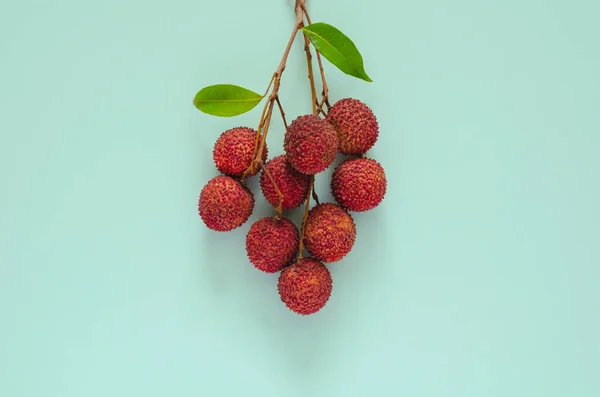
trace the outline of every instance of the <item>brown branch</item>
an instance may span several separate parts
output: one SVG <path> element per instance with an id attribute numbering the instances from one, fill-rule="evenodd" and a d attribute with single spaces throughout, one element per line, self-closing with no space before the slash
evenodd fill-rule
<path id="1" fill-rule="evenodd" d="M 319 52 L 320 51 L 316 51 L 316 55 L 320 71 L 321 79 L 323 88 L 322 93 L 323 103 L 325 103 L 329 110 L 330 106 L 328 96 L 329 91 L 325 76 L 323 65 L 322 58 Z M 301 7 L 304 14 L 309 25 L 313 23 L 312 22 L 305 4 L 302 4 Z"/>
<path id="2" fill-rule="evenodd" d="M 264 106 L 257 131 L 253 160 L 247 169 L 243 173 L 241 180 L 243 182 L 246 176 L 256 170 L 261 160 L 268 131 L 274 103 L 278 97 L 279 88 L 282 74 L 285 69 L 287 60 L 295 38 L 298 32 L 303 25 L 303 8 L 305 5 L 305 0 L 296 0 L 295 10 L 296 16 L 296 21 L 283 55 L 278 67 L 274 73 L 267 89 L 267 94 L 272 84 L 273 87 L 270 95 Z"/>
<path id="3" fill-rule="evenodd" d="M 275 74 L 272 75 L 274 76 L 272 76 L 268 86 L 263 96 L 264 98 L 267 95 L 275 79 Z M 264 113 L 264 108 L 263 111 Z"/>
<path id="4" fill-rule="evenodd" d="M 312 57 L 310 49 L 310 41 L 307 35 L 304 33 L 304 48 L 306 55 L 307 60 L 308 76 L 310 84 L 311 91 L 312 105 L 312 109 L 313 115 L 318 115 L 317 108 L 317 97 L 315 84 L 314 79 L 312 60 Z"/>
<path id="5" fill-rule="evenodd" d="M 300 239 L 299 246 L 299 251 L 297 261 L 303 258 L 304 242 L 305 229 L 310 207 L 310 200 L 314 187 L 314 175 L 310 175 L 310 181 L 309 188 L 306 200 L 305 212 L 302 224 Z"/>
<path id="6" fill-rule="evenodd" d="M 275 190 L 278 196 L 278 201 L 279 199 L 278 205 L 276 208 L 277 214 L 275 218 L 278 220 L 282 218 L 281 217 L 283 213 L 283 201 L 284 197 L 282 193 L 275 182 L 274 179 L 266 166 L 263 170 L 270 181 L 272 183 Z"/>
<path id="7" fill-rule="evenodd" d="M 278 95 L 276 98 L 276 101 L 279 108 L 283 121 L 285 129 L 287 130 L 288 125 L 285 117 L 285 113 L 282 106 Z"/>
<path id="8" fill-rule="evenodd" d="M 268 133 L 273 111 L 274 105 L 274 101 L 270 101 L 270 104 L 265 121 L 264 132 L 261 137 L 261 141 L 256 156 L 255 161 L 258 162 L 262 160 L 262 154 L 265 147 L 266 140 L 267 134 Z"/>
<path id="9" fill-rule="evenodd" d="M 322 114 L 325 116 L 327 116 L 327 112 L 323 108 L 323 107 L 326 103 L 327 105 L 328 111 L 330 107 L 328 100 L 328 98 L 322 98 L 322 101 L 317 104 L 317 112 Z"/>
<path id="10" fill-rule="evenodd" d="M 246 177 L 250 174 L 254 174 L 260 167 L 262 163 L 262 157 L 265 145 L 266 139 L 267 134 L 274 105 L 274 101 L 270 100 L 267 102 L 268 108 L 263 114 L 257 132 L 257 136 L 255 144 L 255 151 L 254 155 L 253 160 L 247 169 L 243 173 L 241 177 L 241 182 L 243 183 Z M 261 131 L 264 127 L 264 132 L 261 136 Z"/>
<path id="11" fill-rule="evenodd" d="M 263 109 L 257 130 L 255 143 L 254 148 L 253 161 L 250 165 L 244 172 L 242 176 L 241 181 L 243 182 L 248 173 L 252 170 L 252 167 L 256 165 L 254 163 L 255 159 L 261 159 L 257 155 L 261 134 L 261 130 L 264 126 L 266 113 L 268 109 L 269 103 L 270 105 L 270 100 L 268 100 Z M 267 90 L 263 96 L 266 96 L 275 78 L 275 74 L 273 74 Z"/>
<path id="12" fill-rule="evenodd" d="M 323 101 L 317 104 L 317 114 L 321 114 L 325 117 L 327 117 L 328 112 L 326 112 L 323 108 L 324 103 L 325 105 L 325 101 Z"/>

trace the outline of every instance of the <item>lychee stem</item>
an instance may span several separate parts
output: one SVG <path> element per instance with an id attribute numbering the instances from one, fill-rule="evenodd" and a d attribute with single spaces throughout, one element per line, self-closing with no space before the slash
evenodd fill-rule
<path id="1" fill-rule="evenodd" d="M 312 112 L 314 115 L 318 115 L 317 110 L 317 97 L 315 84 L 314 79 L 312 60 L 312 57 L 310 49 L 310 41 L 307 35 L 304 33 L 304 39 L 305 43 L 304 48 L 306 55 L 307 60 L 308 76 L 310 84 L 311 91 L 312 105 Z"/>
<path id="2" fill-rule="evenodd" d="M 322 59 L 319 51 L 316 51 L 316 55 L 320 71 L 321 78 L 323 90 L 322 91 L 322 99 L 321 103 L 318 107 L 318 111 L 321 112 L 322 110 L 323 104 L 326 104 L 328 109 L 331 107 L 329 103 L 328 95 L 329 91 L 325 76 Z M 303 12 L 306 18 L 308 24 L 311 25 L 312 23 L 311 19 L 308 13 L 307 6 L 303 3 L 301 6 Z"/>
<path id="3" fill-rule="evenodd" d="M 284 197 L 282 193 L 278 187 L 268 168 L 263 168 L 263 169 L 266 175 L 272 184 L 278 196 L 279 201 L 276 209 L 277 213 L 276 217 L 274 217 L 278 220 L 282 218 L 281 217 L 283 213 L 283 201 Z"/>
<path id="4" fill-rule="evenodd" d="M 277 95 L 276 100 L 277 103 L 281 114 L 285 129 L 287 130 L 287 126 L 288 127 L 284 111 L 280 101 L 279 96 L 278 97 Z"/>
<path id="5" fill-rule="evenodd" d="M 253 160 L 249 166 L 244 172 L 241 179 L 243 182 L 248 173 L 253 169 L 255 159 L 260 158 L 256 156 L 258 151 L 258 147 L 260 142 L 261 132 L 261 128 L 263 127 L 264 121 L 268 106 L 268 101 L 267 104 L 263 109 L 260 119 L 258 128 L 257 129 L 255 142 L 253 156 Z M 266 96 L 275 78 L 275 74 L 273 74 L 267 89 L 264 96 Z"/>
<path id="6" fill-rule="evenodd" d="M 272 76 L 268 86 L 263 96 L 264 97 L 268 94 L 271 87 L 276 77 L 275 72 Z M 264 109 L 263 107 L 263 112 L 261 116 L 261 121 L 264 116 L 264 113 L 266 109 L 266 105 Z"/>
<path id="7" fill-rule="evenodd" d="M 309 211 L 310 207 L 310 201 L 314 188 L 314 180 L 315 178 L 313 174 L 310 177 L 309 189 L 307 195 L 305 208 L 305 212 L 302 224 L 300 239 L 299 244 L 299 249 L 297 261 L 303 258 L 304 242 L 305 229 Z"/>
<path id="8" fill-rule="evenodd" d="M 321 113 L 325 118 L 327 116 L 327 112 L 323 109 L 323 105 L 326 104 L 327 104 L 328 110 L 330 106 L 329 105 L 327 98 L 323 98 L 323 99 L 319 104 L 318 102 L 317 113 Z"/>
<path id="9" fill-rule="evenodd" d="M 257 131 L 253 160 L 243 174 L 241 180 L 244 181 L 245 177 L 258 168 L 258 162 L 262 157 L 272 114 L 274 103 L 277 101 L 279 105 L 278 98 L 278 92 L 280 87 L 281 77 L 285 69 L 287 60 L 295 38 L 298 32 L 304 24 L 303 17 L 303 8 L 305 5 L 305 0 L 296 0 L 295 10 L 296 16 L 296 21 L 289 40 L 279 65 L 273 76 L 265 94 L 265 97 L 272 84 L 273 87 L 270 95 L 264 106 Z"/>
<path id="10" fill-rule="evenodd" d="M 267 134 L 269 130 L 272 115 L 275 102 L 271 101 L 267 115 L 265 121 L 264 128 L 264 132 L 261 137 L 261 139 L 258 150 L 255 156 L 254 162 L 258 165 L 258 163 L 262 158 L 262 154 L 264 150 L 266 141 Z"/>
<path id="11" fill-rule="evenodd" d="M 269 102 L 268 110 L 263 112 L 263 117 L 261 117 L 261 121 L 257 130 L 257 135 L 255 143 L 255 150 L 252 162 L 249 166 L 243 173 L 241 178 L 241 182 L 243 183 L 248 174 L 254 174 L 256 170 L 260 169 L 260 164 L 262 161 L 262 156 L 264 149 L 266 140 L 266 136 L 270 123 L 272 113 L 274 105 L 274 102 L 270 100 Z M 265 129 L 265 133 L 260 136 L 260 132 L 263 127 Z"/>
<path id="12" fill-rule="evenodd" d="M 255 143 L 253 156 L 253 160 L 262 158 L 256 156 L 258 151 L 258 146 L 260 142 L 261 132 L 262 127 L 264 126 L 265 118 L 270 102 L 271 101 L 267 101 L 262 111 L 257 130 Z M 273 74 L 263 97 L 267 95 L 277 75 Z M 252 169 L 253 163 L 251 163 L 247 170 L 246 169 L 242 177 L 242 182 L 247 174 Z"/>

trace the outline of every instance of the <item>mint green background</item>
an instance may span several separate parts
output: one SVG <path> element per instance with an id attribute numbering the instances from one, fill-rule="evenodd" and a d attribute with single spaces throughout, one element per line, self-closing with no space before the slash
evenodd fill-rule
<path id="1" fill-rule="evenodd" d="M 216 172 L 211 162 L 211 148 L 220 131 L 238 125 L 256 125 L 260 109 L 231 120 L 206 116 L 191 106 L 195 91 L 214 83 L 235 83 L 262 93 L 280 58 L 294 19 L 290 1 L 52 1 L 4 1 L 0 17 L 0 397 L 210 396 L 290 396 L 591 397 L 600 395 L 600 270 L 600 216 L 599 7 L 597 1 L 526 0 L 373 2 L 368 6 L 357 0 L 308 1 L 315 21 L 327 21 L 348 34 L 362 51 L 372 85 L 344 75 L 326 64 L 333 101 L 349 95 L 366 101 L 378 115 L 382 135 L 370 155 L 384 164 L 390 182 L 384 203 L 371 213 L 355 214 L 359 234 L 353 250 L 344 261 L 330 266 L 335 286 L 327 307 L 312 317 L 300 317 L 288 311 L 278 299 L 275 276 L 258 273 L 245 259 L 244 238 L 250 223 L 229 234 L 209 233 L 195 213 L 199 190 Z M 310 110 L 304 59 L 299 40 L 284 76 L 281 98 L 290 119 Z M 282 153 L 282 123 L 276 118 L 268 141 L 272 155 Z M 253 219 L 273 213 L 259 193 Z M 326 173 L 316 183 L 322 200 L 329 200 Z"/>

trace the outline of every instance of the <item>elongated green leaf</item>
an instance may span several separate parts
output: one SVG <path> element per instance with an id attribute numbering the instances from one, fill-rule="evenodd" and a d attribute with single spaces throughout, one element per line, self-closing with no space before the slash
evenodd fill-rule
<path id="1" fill-rule="evenodd" d="M 245 88 L 239 86 L 227 84 L 219 84 L 206 87 L 199 91 L 196 95 L 193 102 L 196 108 L 205 113 L 216 116 L 225 117 L 230 117 L 242 114 L 251 110 L 262 100 L 263 96 Z"/>
<path id="2" fill-rule="evenodd" d="M 346 74 L 362 79 L 368 82 L 372 82 L 371 78 L 367 75 L 364 69 L 362 56 L 353 42 L 343 33 L 336 28 L 326 23 L 318 22 L 307 26 L 302 29 L 315 47 L 324 57 Z"/>

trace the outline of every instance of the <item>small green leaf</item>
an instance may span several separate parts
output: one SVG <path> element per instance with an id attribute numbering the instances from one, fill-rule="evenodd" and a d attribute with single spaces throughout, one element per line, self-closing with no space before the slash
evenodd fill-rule
<path id="1" fill-rule="evenodd" d="M 368 82 L 372 82 L 371 78 L 367 75 L 364 69 L 362 56 L 352 41 L 343 33 L 334 27 L 325 23 L 319 22 L 307 26 L 302 29 L 315 47 L 324 57 L 346 74 L 362 79 Z"/>
<path id="2" fill-rule="evenodd" d="M 196 95 L 193 102 L 196 108 L 205 113 L 216 116 L 225 117 L 230 117 L 242 114 L 251 110 L 262 100 L 263 96 L 245 88 L 239 86 L 228 84 L 219 84 L 206 87 L 199 91 Z"/>

